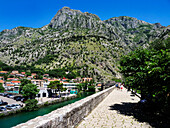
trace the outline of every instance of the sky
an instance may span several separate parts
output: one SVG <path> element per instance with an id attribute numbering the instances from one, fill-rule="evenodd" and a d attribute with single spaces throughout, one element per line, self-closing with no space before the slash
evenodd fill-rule
<path id="1" fill-rule="evenodd" d="M 159 23 L 164 26 L 166 26 L 170 25 L 170 0 L 0 0 L 0 31 L 1 31 L 5 29 L 11 29 L 20 26 L 28 27 L 39 28 L 50 23 L 51 19 L 54 17 L 58 10 L 65 6 L 70 8 L 72 9 L 79 10 L 83 12 L 87 12 L 92 13 L 98 15 L 101 19 L 102 20 L 106 20 L 113 17 L 123 16 L 127 16 L 134 17 L 140 20 L 143 20 L 150 23 Z"/>

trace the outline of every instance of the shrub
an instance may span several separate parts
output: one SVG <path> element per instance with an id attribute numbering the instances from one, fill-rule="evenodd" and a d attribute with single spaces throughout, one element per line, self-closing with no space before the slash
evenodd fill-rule
<path id="1" fill-rule="evenodd" d="M 95 92 L 95 86 L 88 86 L 88 91 L 91 92 Z"/>
<path id="2" fill-rule="evenodd" d="M 100 91 L 102 91 L 101 87 L 97 89 Z"/>
<path id="3" fill-rule="evenodd" d="M 29 111 L 36 110 L 38 109 L 37 103 L 39 102 L 35 99 L 28 99 L 26 102 L 26 106 L 24 108 L 25 111 Z"/>
<path id="4" fill-rule="evenodd" d="M 48 106 L 49 104 L 47 100 L 44 104 L 44 106 Z"/>
<path id="5" fill-rule="evenodd" d="M 5 90 L 5 89 L 2 85 L 2 83 L 0 83 L 0 92 L 4 92 Z"/>

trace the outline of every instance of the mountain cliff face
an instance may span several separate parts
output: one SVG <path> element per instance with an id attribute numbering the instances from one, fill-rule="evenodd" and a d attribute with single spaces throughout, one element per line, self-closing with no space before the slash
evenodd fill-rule
<path id="1" fill-rule="evenodd" d="M 111 79 L 115 77 L 120 77 L 117 67 L 117 61 L 121 55 L 125 54 L 132 50 L 136 49 L 138 47 L 147 47 L 166 29 L 158 23 L 152 24 L 139 20 L 135 18 L 124 16 L 116 17 L 103 21 L 97 16 L 93 14 L 85 12 L 85 13 L 77 10 L 73 10 L 67 7 L 63 7 L 65 8 L 60 9 L 48 25 L 39 28 L 17 27 L 11 30 L 3 30 L 0 34 L 0 59 L 5 63 L 11 65 L 30 65 L 47 70 L 64 67 L 74 67 L 74 70 L 80 72 L 81 75 L 88 77 L 93 77 L 99 80 L 103 79 L 106 80 Z"/>

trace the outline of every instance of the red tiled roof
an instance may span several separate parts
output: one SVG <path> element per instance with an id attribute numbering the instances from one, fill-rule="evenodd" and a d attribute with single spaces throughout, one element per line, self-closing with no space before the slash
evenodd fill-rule
<path id="1" fill-rule="evenodd" d="M 25 72 L 21 72 L 21 74 L 25 74 Z"/>
<path id="2" fill-rule="evenodd" d="M 0 73 L 8 73 L 8 71 L 0 71 Z"/>
<path id="3" fill-rule="evenodd" d="M 7 84 L 7 86 L 14 86 L 14 84 Z"/>
<path id="4" fill-rule="evenodd" d="M 4 83 L 4 81 L 2 80 L 0 80 L 0 83 Z"/>
<path id="5" fill-rule="evenodd" d="M 21 83 L 21 81 L 10 81 L 13 83 Z"/>
<path id="6" fill-rule="evenodd" d="M 101 84 L 96 85 L 99 87 L 101 87 Z"/>

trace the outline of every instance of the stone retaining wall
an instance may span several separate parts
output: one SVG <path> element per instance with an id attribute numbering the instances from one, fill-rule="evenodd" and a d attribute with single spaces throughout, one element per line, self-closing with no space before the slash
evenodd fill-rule
<path id="1" fill-rule="evenodd" d="M 43 107 L 44 106 L 48 106 L 49 105 L 58 103 L 73 99 L 77 97 L 77 95 L 71 95 L 67 97 L 56 98 L 58 99 L 55 98 L 52 100 L 40 103 L 37 104 L 39 108 Z M 23 109 L 23 107 L 19 108 L 6 111 L 1 111 L 0 113 L 0 117 L 2 117 L 14 114 L 18 113 L 23 112 L 24 107 Z M 26 105 L 24 104 L 23 104 L 24 106 Z"/>
<path id="2" fill-rule="evenodd" d="M 63 107 L 56 110 L 46 115 L 37 117 L 34 119 L 28 121 L 28 122 L 15 126 L 15 128 L 72 128 L 74 127 L 86 116 L 106 97 L 113 91 L 114 87 L 112 87 L 107 89 L 92 95 L 81 100 Z"/>
<path id="3" fill-rule="evenodd" d="M 39 106 L 42 106 L 54 104 L 58 103 L 69 100 L 76 98 L 78 96 L 75 94 L 71 94 L 67 97 L 55 98 L 52 100 L 47 101 L 40 103 L 36 104 Z"/>

